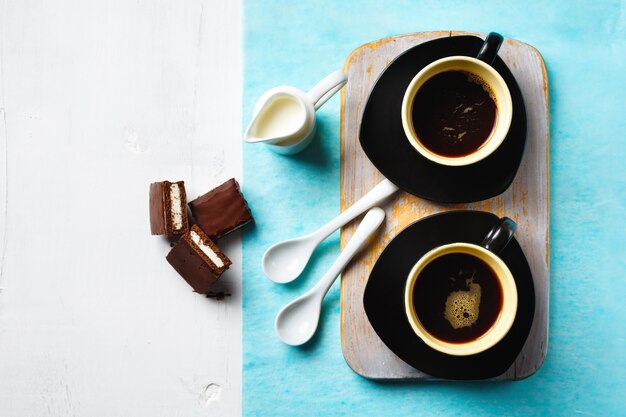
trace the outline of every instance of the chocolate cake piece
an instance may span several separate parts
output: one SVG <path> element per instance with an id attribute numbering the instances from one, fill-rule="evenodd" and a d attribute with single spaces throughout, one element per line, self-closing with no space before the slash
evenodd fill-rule
<path id="1" fill-rule="evenodd" d="M 168 236 L 181 235 L 189 231 L 186 201 L 186 193 L 183 181 L 175 182 L 162 181 L 153 183 L 150 186 L 149 203 L 150 201 L 150 217 L 151 233 L 154 235 L 164 235 Z"/>
<path id="2" fill-rule="evenodd" d="M 193 225 L 190 231 L 182 236 L 166 257 L 167 260 L 197 293 L 207 294 L 211 286 L 232 263 L 199 227 Z"/>
<path id="3" fill-rule="evenodd" d="M 236 230 L 253 221 L 253 217 L 241 192 L 237 181 L 233 178 L 205 194 L 188 203 L 192 212 L 196 222 L 209 237 L 214 240 L 218 239 Z"/>

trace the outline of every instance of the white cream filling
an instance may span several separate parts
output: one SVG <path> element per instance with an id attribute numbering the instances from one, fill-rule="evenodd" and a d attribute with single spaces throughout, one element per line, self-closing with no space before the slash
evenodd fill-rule
<path id="1" fill-rule="evenodd" d="M 224 266 L 224 262 L 220 258 L 209 246 L 205 245 L 202 239 L 199 234 L 192 230 L 190 234 L 192 240 L 202 251 L 216 266 L 216 267 L 220 268 Z"/>
<path id="2" fill-rule="evenodd" d="M 181 199 L 181 193 L 180 188 L 178 184 L 172 183 L 170 186 L 170 202 L 171 216 L 174 229 L 179 230 L 183 228 L 183 209 Z"/>

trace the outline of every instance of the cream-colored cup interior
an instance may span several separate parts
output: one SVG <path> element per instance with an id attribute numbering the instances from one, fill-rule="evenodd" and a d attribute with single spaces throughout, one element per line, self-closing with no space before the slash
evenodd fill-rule
<path id="1" fill-rule="evenodd" d="M 515 319 L 518 301 L 516 285 L 513 277 L 507 266 L 498 256 L 484 248 L 473 244 L 465 243 L 454 243 L 435 248 L 423 256 L 412 269 L 408 276 L 405 289 L 405 311 L 410 324 L 415 333 L 430 347 L 443 353 L 458 356 L 463 356 L 475 354 L 485 351 L 495 345 L 508 333 Z M 466 343 L 450 343 L 438 339 L 428 332 L 421 323 L 415 311 L 413 300 L 413 293 L 416 281 L 424 267 L 434 260 L 444 255 L 452 253 L 462 253 L 472 255 L 482 260 L 490 266 L 496 274 L 500 282 L 503 293 L 502 308 L 500 314 L 492 328 L 479 338 Z"/>
<path id="2" fill-rule="evenodd" d="M 512 101 L 510 93 L 505 81 L 495 69 L 486 63 L 475 58 L 463 56 L 453 56 L 440 59 L 423 68 L 412 80 L 405 93 L 402 105 L 402 121 L 405 134 L 412 146 L 421 154 L 432 161 L 443 165 L 456 166 L 468 165 L 479 161 L 487 157 L 497 149 L 506 137 L 512 120 Z M 416 133 L 413 125 L 412 110 L 413 101 L 416 94 L 421 87 L 427 80 L 440 73 L 454 70 L 465 71 L 478 76 L 486 82 L 492 91 L 495 97 L 497 112 L 496 124 L 490 136 L 477 151 L 465 156 L 457 157 L 447 157 L 432 152 L 421 143 Z"/>

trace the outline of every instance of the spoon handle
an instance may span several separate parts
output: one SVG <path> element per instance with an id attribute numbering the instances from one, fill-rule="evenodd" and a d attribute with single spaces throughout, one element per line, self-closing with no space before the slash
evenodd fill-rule
<path id="1" fill-rule="evenodd" d="M 397 186 L 387 179 L 384 179 L 350 207 L 344 211 L 338 216 L 312 234 L 317 236 L 317 243 L 321 242 L 338 229 L 351 221 L 362 213 L 378 204 L 391 196 L 398 190 Z"/>
<path id="2" fill-rule="evenodd" d="M 383 221 L 385 217 L 385 213 L 382 208 L 374 207 L 367 213 L 351 238 L 339 256 L 326 273 L 314 287 L 309 292 L 316 292 L 321 301 L 332 285 L 337 277 L 354 256 L 364 245 L 370 236 L 376 231 Z"/>

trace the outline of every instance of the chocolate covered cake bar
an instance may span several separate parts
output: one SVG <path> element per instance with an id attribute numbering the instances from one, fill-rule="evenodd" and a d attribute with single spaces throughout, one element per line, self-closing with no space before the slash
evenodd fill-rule
<path id="1" fill-rule="evenodd" d="M 164 235 L 169 236 L 185 234 L 189 229 L 188 222 L 185 187 L 183 181 L 173 182 L 164 181 L 152 183 L 150 187 L 149 201 L 150 207 L 150 217 L 151 233 L 154 235 Z"/>
<path id="2" fill-rule="evenodd" d="M 221 275 L 232 263 L 199 227 L 193 225 L 188 233 L 184 234 L 181 238 L 168 254 L 166 259 L 197 293 L 207 294 L 211 285 L 218 280 Z"/>
<path id="3" fill-rule="evenodd" d="M 211 239 L 216 240 L 253 221 L 253 217 L 241 192 L 237 181 L 233 178 L 205 194 L 188 203 L 192 212 L 197 224 Z"/>

